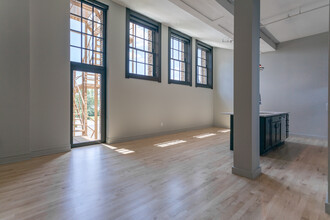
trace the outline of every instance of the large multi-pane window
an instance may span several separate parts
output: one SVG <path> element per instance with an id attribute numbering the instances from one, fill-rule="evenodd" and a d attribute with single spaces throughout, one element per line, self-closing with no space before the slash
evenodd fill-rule
<path id="1" fill-rule="evenodd" d="M 196 87 L 200 87 L 213 88 L 213 51 L 212 47 L 208 45 L 196 40 Z"/>
<path id="2" fill-rule="evenodd" d="M 126 55 L 126 78 L 136 78 L 160 81 L 160 34 L 161 28 L 160 23 L 154 21 L 142 15 L 127 9 L 127 37 L 126 48 L 127 48 Z"/>
<path id="3" fill-rule="evenodd" d="M 104 9 L 101 8 L 94 4 L 90 4 L 89 1 L 79 0 L 70 0 L 70 60 L 73 62 L 81 63 L 99 66 L 104 66 L 104 45 L 105 31 L 104 24 L 105 20 Z"/>
<path id="4" fill-rule="evenodd" d="M 173 83 L 191 85 L 191 43 L 192 41 L 190 37 L 169 27 L 169 83 Z"/>
<path id="5" fill-rule="evenodd" d="M 87 145 L 93 143 L 105 142 L 105 89 L 106 64 L 105 59 L 106 52 L 105 48 L 106 40 L 106 15 L 108 6 L 94 0 L 70 0 L 70 50 L 71 72 L 71 147 Z"/>

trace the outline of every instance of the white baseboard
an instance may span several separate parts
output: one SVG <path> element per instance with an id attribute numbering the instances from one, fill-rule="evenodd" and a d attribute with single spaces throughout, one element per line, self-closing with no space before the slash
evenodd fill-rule
<path id="1" fill-rule="evenodd" d="M 296 133 L 289 133 L 289 135 L 308 138 L 313 138 L 325 140 L 327 139 L 327 136 L 313 135 L 306 134 Z"/>
<path id="2" fill-rule="evenodd" d="M 71 150 L 71 146 L 69 145 L 65 146 L 52 147 L 40 150 L 32 151 L 30 153 L 14 156 L 4 157 L 0 158 L 0 164 L 4 164 L 18 162 L 31 159 L 35 157 L 44 156 L 59 153 L 63 153 L 68 152 Z"/>
<path id="3" fill-rule="evenodd" d="M 211 124 L 209 125 L 200 126 L 196 127 L 188 128 L 174 130 L 158 132 L 150 134 L 141 135 L 126 137 L 119 137 L 107 138 L 106 140 L 107 144 L 113 144 L 118 143 L 131 141 L 136 140 L 153 137 L 159 136 L 172 134 L 176 133 L 189 131 L 194 130 L 203 129 L 211 127 L 213 127 L 213 125 Z"/>

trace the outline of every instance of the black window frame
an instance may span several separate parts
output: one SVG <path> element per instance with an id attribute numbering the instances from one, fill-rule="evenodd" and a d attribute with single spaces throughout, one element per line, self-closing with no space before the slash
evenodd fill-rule
<path id="1" fill-rule="evenodd" d="M 106 128 L 107 130 L 106 123 L 106 90 L 107 58 L 107 14 L 109 7 L 108 5 L 102 3 L 95 0 L 78 0 L 82 4 L 86 4 L 96 8 L 103 11 L 103 45 L 102 49 L 103 53 L 103 60 L 102 65 L 87 64 L 82 62 L 71 61 L 71 56 L 70 59 L 70 142 L 71 148 L 86 146 L 94 144 L 105 143 L 106 141 Z M 102 117 L 101 124 L 101 135 L 100 140 L 98 140 L 74 144 L 73 141 L 73 82 L 73 71 L 92 72 L 100 75 L 101 85 L 100 97 L 101 95 L 101 119 Z M 71 47 L 71 37 L 70 39 L 70 49 Z"/>
<path id="2" fill-rule="evenodd" d="M 170 27 L 168 29 L 168 84 L 176 84 L 187 85 L 192 86 L 192 37 L 189 36 Z M 171 43 L 172 37 L 177 39 L 184 43 L 184 50 L 187 52 L 184 52 L 185 56 L 185 80 L 183 81 L 171 79 L 171 70 L 173 69 L 171 65 L 172 61 L 171 52 L 172 52 Z"/>
<path id="3" fill-rule="evenodd" d="M 196 40 L 195 57 L 195 83 L 196 87 L 208 88 L 213 89 L 213 47 L 198 40 Z M 206 56 L 207 78 L 207 84 L 204 84 L 198 83 L 198 49 L 200 48 L 206 51 Z"/>
<path id="4" fill-rule="evenodd" d="M 126 54 L 125 73 L 125 78 L 131 78 L 140 79 L 161 82 L 161 23 L 158 22 L 150 18 L 131 10 L 131 9 L 127 8 L 126 11 L 126 51 L 125 56 Z M 153 55 L 154 53 L 153 60 L 153 76 L 149 76 L 130 73 L 129 70 L 129 52 L 130 48 L 129 44 L 130 32 L 130 22 L 151 30 L 153 31 L 152 41 L 153 43 Z"/>

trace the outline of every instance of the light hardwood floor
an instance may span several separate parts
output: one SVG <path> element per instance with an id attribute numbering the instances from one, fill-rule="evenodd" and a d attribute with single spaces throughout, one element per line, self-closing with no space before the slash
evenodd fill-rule
<path id="1" fill-rule="evenodd" d="M 310 140 L 308 145 L 292 141 L 261 158 L 262 175 L 254 181 L 231 174 L 232 154 L 229 149 L 229 133 L 222 133 L 219 128 L 205 129 L 111 145 L 98 145 L 73 149 L 72 152 L 36 158 L 28 161 L 0 166 L 0 220 L 45 219 L 49 220 L 74 219 L 135 219 L 256 219 L 330 219 L 323 211 L 327 185 L 327 148 L 323 146 L 313 146 Z M 172 140 L 183 140 L 187 142 L 165 147 L 158 147 L 154 145 Z M 204 133 L 215 133 L 215 135 L 200 139 L 192 137 Z"/>

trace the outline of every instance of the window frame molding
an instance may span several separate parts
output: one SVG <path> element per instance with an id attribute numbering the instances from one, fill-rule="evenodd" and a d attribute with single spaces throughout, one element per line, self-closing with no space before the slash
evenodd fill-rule
<path id="1" fill-rule="evenodd" d="M 132 9 L 126 8 L 126 16 L 125 51 L 125 78 L 131 78 L 147 80 L 161 82 L 161 44 L 162 40 L 161 36 L 162 32 L 161 23 L 154 20 L 141 14 L 131 10 Z M 129 73 L 129 50 L 130 24 L 131 21 L 136 24 L 145 28 L 147 28 L 153 31 L 153 48 L 154 52 L 153 65 L 154 66 L 153 71 L 153 76 L 149 76 Z"/>
<path id="2" fill-rule="evenodd" d="M 192 37 L 189 36 L 185 34 L 170 27 L 168 27 L 168 84 L 175 84 L 192 86 Z M 188 45 L 187 58 L 185 56 L 186 61 L 185 62 L 186 66 L 185 67 L 185 81 L 183 81 L 175 80 L 171 79 L 171 40 L 173 34 L 176 38 L 177 38 L 184 41 L 185 45 Z"/>
<path id="3" fill-rule="evenodd" d="M 213 47 L 200 41 L 196 39 L 195 50 L 195 86 L 197 87 L 213 89 Z M 198 48 L 201 48 L 207 50 L 207 85 L 198 83 L 197 78 L 198 80 Z"/>

